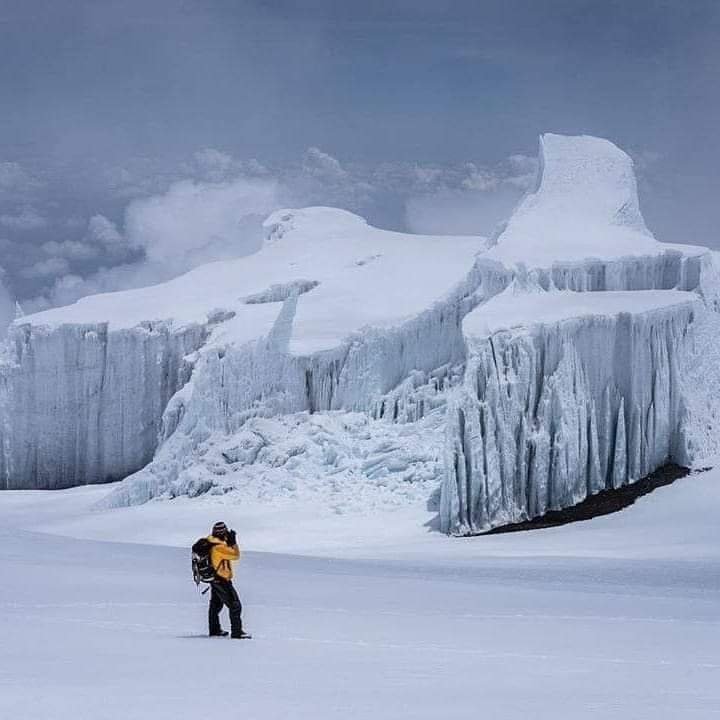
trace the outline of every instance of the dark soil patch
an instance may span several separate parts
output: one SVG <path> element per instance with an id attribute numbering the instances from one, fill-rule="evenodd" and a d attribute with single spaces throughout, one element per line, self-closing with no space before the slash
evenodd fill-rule
<path id="1" fill-rule="evenodd" d="M 556 511 L 551 511 L 544 515 L 533 519 L 496 528 L 481 534 L 485 535 L 533 530 L 559 526 L 617 512 L 633 504 L 637 499 L 690 474 L 690 469 L 673 464 L 666 464 L 641 480 L 618 489 L 604 490 L 571 507 Z"/>

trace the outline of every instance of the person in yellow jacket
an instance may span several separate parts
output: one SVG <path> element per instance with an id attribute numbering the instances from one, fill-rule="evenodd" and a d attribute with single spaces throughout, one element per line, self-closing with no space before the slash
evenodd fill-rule
<path id="1" fill-rule="evenodd" d="M 211 592 L 208 615 L 209 625 L 209 636 L 214 637 L 228 636 L 228 632 L 223 630 L 220 624 L 220 613 L 223 607 L 228 607 L 231 625 L 231 638 L 244 639 L 252 637 L 243 631 L 242 620 L 242 604 L 232 582 L 233 575 L 232 562 L 239 560 L 240 554 L 234 530 L 229 530 L 224 522 L 216 522 L 212 529 L 212 533 L 207 539 L 211 546 L 210 557 L 215 573 L 215 579 L 211 584 Z"/>

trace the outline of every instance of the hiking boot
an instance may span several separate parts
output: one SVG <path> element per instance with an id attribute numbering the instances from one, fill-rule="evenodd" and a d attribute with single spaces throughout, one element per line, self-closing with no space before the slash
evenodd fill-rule
<path id="1" fill-rule="evenodd" d="M 232 639 L 251 639 L 252 637 L 253 636 L 243 631 L 239 632 L 241 633 L 233 633 L 231 636 Z"/>
<path id="2" fill-rule="evenodd" d="M 209 637 L 225 637 L 229 635 L 228 631 L 222 630 L 215 632 L 211 632 L 209 633 Z"/>

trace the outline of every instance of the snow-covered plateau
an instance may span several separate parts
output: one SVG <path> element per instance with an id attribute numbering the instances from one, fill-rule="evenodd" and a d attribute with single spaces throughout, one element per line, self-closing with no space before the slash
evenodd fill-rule
<path id="1" fill-rule="evenodd" d="M 537 184 L 493 238 L 413 236 L 376 229 L 352 213 L 327 207 L 276 211 L 265 221 L 266 241 L 254 256 L 204 265 L 170 282 L 139 290 L 87 297 L 72 305 L 21 318 L 11 326 L 0 366 L 0 488 L 49 489 L 124 479 L 99 501 L 105 508 L 136 505 L 155 498 L 208 495 L 239 503 L 265 502 L 289 513 L 300 499 L 335 514 L 393 508 L 431 508 L 446 533 L 469 534 L 567 507 L 600 490 L 629 484 L 669 461 L 690 465 L 716 455 L 717 407 L 699 385 L 720 385 L 718 364 L 707 360 L 717 318 L 720 276 L 715 255 L 705 248 L 658 242 L 646 227 L 640 212 L 632 160 L 609 141 L 585 136 L 543 135 Z"/>
<path id="2" fill-rule="evenodd" d="M 361 515 L 320 515 L 315 502 L 296 499 L 291 509 L 209 495 L 100 511 L 91 509 L 109 490 L 102 484 L 59 491 L 8 491 L 0 493 L 0 562 L 7 580 L 0 587 L 0 717 L 10 720 L 173 720 L 223 716 L 271 720 L 294 718 L 373 720 L 432 720 L 449 714 L 462 720 L 479 715 L 506 720 L 706 720 L 720 714 L 720 524 L 720 472 L 715 468 L 660 489 L 620 513 L 562 527 L 457 541 L 421 526 L 434 514 L 419 508 Z M 243 552 L 235 577 L 252 643 L 206 638 L 207 600 L 196 591 L 189 572 L 188 544 L 220 518 L 237 528 Z"/>

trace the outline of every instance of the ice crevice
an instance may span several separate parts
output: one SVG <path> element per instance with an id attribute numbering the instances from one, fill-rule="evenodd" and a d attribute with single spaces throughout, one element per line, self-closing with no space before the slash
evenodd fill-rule
<path id="1" fill-rule="evenodd" d="M 314 280 L 297 280 L 287 283 L 282 283 L 271 285 L 267 290 L 244 297 L 245 304 L 255 304 L 279 302 L 287 300 L 292 296 L 296 296 L 310 291 L 319 285 L 319 282 Z"/>

